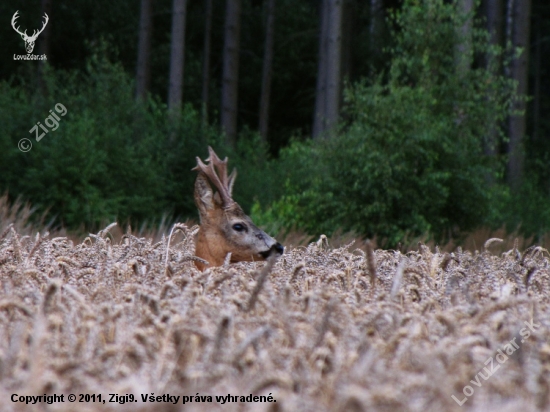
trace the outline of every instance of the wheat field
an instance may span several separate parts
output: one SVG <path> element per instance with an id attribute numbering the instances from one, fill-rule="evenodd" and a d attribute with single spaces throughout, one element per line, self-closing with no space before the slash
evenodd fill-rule
<path id="1" fill-rule="evenodd" d="M 306 247 L 289 247 L 278 261 L 233 264 L 198 272 L 193 262 L 195 228 L 177 223 L 170 234 L 157 242 L 128 233 L 115 241 L 110 232 L 112 225 L 78 243 L 68 238 L 21 234 L 13 225 L 0 232 L 0 411 L 485 411 L 550 410 L 550 270 L 548 252 L 540 247 L 495 253 L 496 238 L 488 241 L 480 251 L 471 252 L 458 249 L 448 254 L 421 244 L 415 252 L 361 249 L 352 244 L 333 249 L 324 237 Z M 33 398 L 57 394 L 65 401 L 48 404 L 46 396 L 33 405 Z M 76 402 L 67 402 L 70 394 L 78 396 Z"/>

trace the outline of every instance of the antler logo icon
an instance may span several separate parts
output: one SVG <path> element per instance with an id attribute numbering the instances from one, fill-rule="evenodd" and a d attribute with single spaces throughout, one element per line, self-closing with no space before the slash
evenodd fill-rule
<path id="1" fill-rule="evenodd" d="M 14 30 L 19 34 L 20 34 L 25 43 L 25 47 L 28 54 L 32 53 L 34 48 L 35 42 L 38 36 L 45 28 L 49 20 L 48 14 L 44 13 L 44 18 L 45 20 L 42 27 L 39 31 L 35 30 L 33 31 L 33 35 L 29 37 L 26 33 L 26 29 L 24 32 L 19 31 L 19 27 L 16 27 L 16 21 L 18 17 L 18 11 L 16 11 L 12 18 L 11 24 Z"/>

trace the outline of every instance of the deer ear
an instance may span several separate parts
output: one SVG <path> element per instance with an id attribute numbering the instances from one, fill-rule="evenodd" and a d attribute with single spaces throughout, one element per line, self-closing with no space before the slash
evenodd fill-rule
<path id="1" fill-rule="evenodd" d="M 206 176 L 202 173 L 198 173 L 195 183 L 194 198 L 198 209 L 201 216 L 206 215 L 207 211 L 214 208 L 213 192 L 211 187 Z"/>

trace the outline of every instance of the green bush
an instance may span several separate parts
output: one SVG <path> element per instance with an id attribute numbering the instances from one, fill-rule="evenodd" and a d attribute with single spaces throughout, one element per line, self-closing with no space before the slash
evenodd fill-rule
<path id="1" fill-rule="evenodd" d="M 47 91 L 45 95 L 38 94 L 29 84 L 0 83 L 0 162 L 2 169 L 0 176 L 0 190 L 8 191 L 12 199 L 21 196 L 40 211 L 49 210 L 50 216 L 56 217 L 57 222 L 68 228 L 84 227 L 88 230 L 112 220 L 139 222 L 159 220 L 163 214 L 182 215 L 195 215 L 192 195 L 194 174 L 190 170 L 195 164 L 194 156 L 206 151 L 206 144 L 215 134 L 212 128 L 204 128 L 197 113 L 190 107 L 183 108 L 180 116 L 169 123 L 165 105 L 152 98 L 142 103 L 135 102 L 133 82 L 120 66 L 110 63 L 100 52 L 92 57 L 84 74 L 47 70 L 44 77 Z M 67 108 L 67 114 L 60 118 L 58 130 L 48 132 L 38 143 L 29 131 L 39 120 L 42 124 L 58 102 Z M 30 138 L 34 147 L 27 153 L 19 152 L 17 145 L 21 138 Z"/>
<path id="2" fill-rule="evenodd" d="M 110 62 L 108 46 L 103 42 L 89 61 L 85 73 L 63 71 L 46 68 L 43 79 L 46 93 L 36 93 L 37 80 L 31 74 L 0 85 L 0 193 L 8 192 L 12 202 L 19 197 L 31 204 L 40 216 L 47 211 L 47 218 L 69 229 L 84 228 L 89 231 L 111 221 L 128 222 L 137 225 L 175 219 L 196 218 L 193 190 L 196 173 L 190 170 L 196 165 L 195 157 L 207 158 L 207 146 L 211 144 L 220 156 L 230 158 L 230 168 L 236 167 L 240 173 L 233 195 L 246 211 L 250 209 L 255 198 L 267 205 L 282 194 L 276 182 L 278 174 L 274 164 L 268 161 L 268 148 L 255 133 L 244 130 L 235 149 L 227 147 L 216 126 L 203 125 L 199 113 L 189 104 L 175 115 L 169 115 L 166 105 L 153 98 L 138 103 L 134 98 L 134 83 L 120 65 Z M 44 120 L 57 103 L 64 105 L 68 113 L 60 117 L 58 129 L 48 132 L 38 143 L 29 131 L 39 120 L 44 126 Z M 27 154 L 18 150 L 18 141 L 24 138 L 30 139 L 33 146 Z"/>

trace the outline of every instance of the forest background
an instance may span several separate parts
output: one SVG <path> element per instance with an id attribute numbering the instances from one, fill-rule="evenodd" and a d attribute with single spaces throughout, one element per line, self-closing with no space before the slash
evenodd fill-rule
<path id="1" fill-rule="evenodd" d="M 550 59 L 550 5 L 544 0 L 368 0 L 138 0 L 122 2 L 102 1 L 18 0 L 0 3 L 0 41 L 3 46 L 0 69 L 0 193 L 6 193 L 8 203 L 30 202 L 37 223 L 78 233 L 91 231 L 114 220 L 142 228 L 162 222 L 196 218 L 193 194 L 195 155 L 205 158 L 209 144 L 239 170 L 234 197 L 255 221 L 274 234 L 294 229 L 313 235 L 350 231 L 361 236 L 376 237 L 379 244 L 390 247 L 419 235 L 443 243 L 479 228 L 504 229 L 541 241 L 550 230 Z M 33 54 L 48 56 L 46 61 L 19 60 L 16 56 L 28 54 L 15 27 L 28 34 L 42 27 L 45 13 L 50 19 L 37 39 Z M 46 121 L 59 102 L 68 112 L 38 142 L 32 128 Z M 33 147 L 24 153 L 17 144 L 28 138 Z"/>

